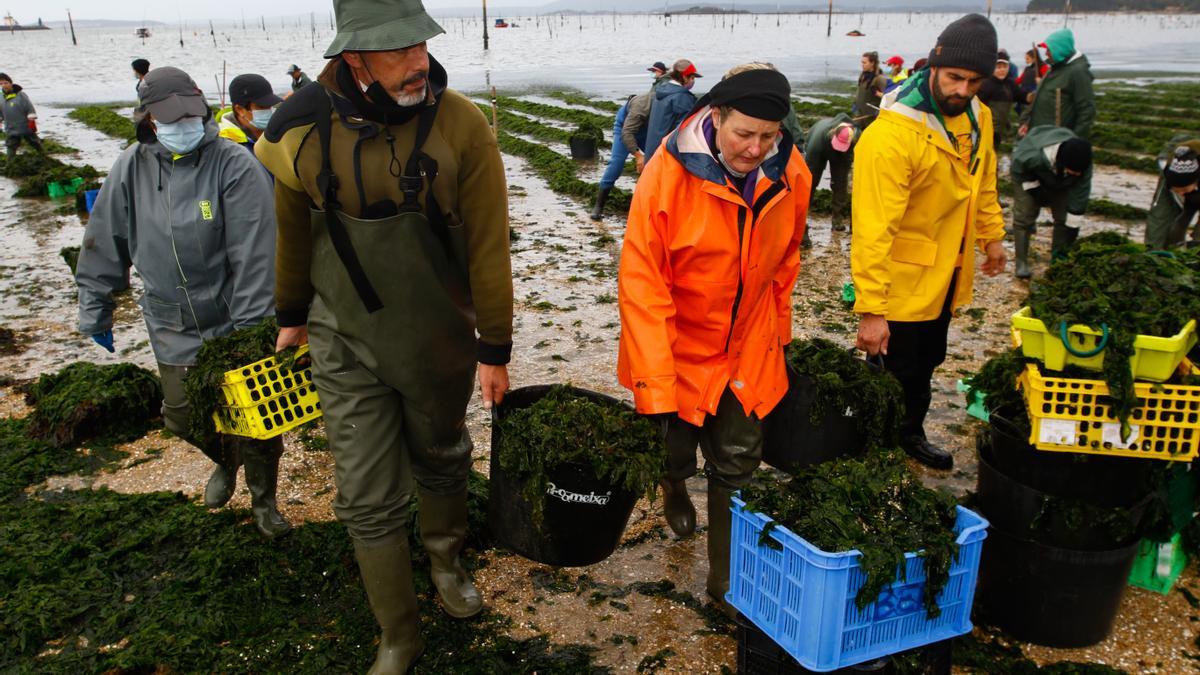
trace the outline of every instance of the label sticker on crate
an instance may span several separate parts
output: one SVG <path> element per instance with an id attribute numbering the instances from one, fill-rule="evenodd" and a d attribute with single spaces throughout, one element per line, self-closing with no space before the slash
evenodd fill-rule
<path id="1" fill-rule="evenodd" d="M 1106 444 L 1110 444 L 1114 447 L 1119 447 L 1132 448 L 1139 439 L 1140 426 L 1136 425 L 1130 425 L 1131 430 L 1128 439 L 1122 440 L 1121 436 L 1121 425 L 1118 423 L 1103 423 L 1102 428 L 1102 442 Z"/>
<path id="2" fill-rule="evenodd" d="M 1039 434 L 1039 442 L 1060 445 L 1075 445 L 1077 441 L 1077 426 L 1075 421 L 1069 420 L 1043 419 L 1041 423 Z"/>

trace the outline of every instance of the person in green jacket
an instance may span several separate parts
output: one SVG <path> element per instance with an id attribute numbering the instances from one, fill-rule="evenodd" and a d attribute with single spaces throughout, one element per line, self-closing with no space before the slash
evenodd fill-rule
<path id="1" fill-rule="evenodd" d="M 1053 219 L 1052 254 L 1058 257 L 1077 239 L 1079 222 L 1085 211 L 1090 194 L 1092 171 L 1092 145 L 1066 127 L 1041 126 L 1032 128 L 1013 149 L 1011 173 L 1014 194 L 1013 209 L 1013 231 L 1016 253 L 1016 277 L 1027 280 L 1032 274 L 1028 259 L 1029 244 L 1036 230 L 1036 219 L 1042 207 L 1050 207 Z"/>
<path id="2" fill-rule="evenodd" d="M 848 197 L 849 174 L 853 155 L 853 148 L 859 136 L 858 130 L 849 114 L 840 113 L 836 116 L 818 120 L 809 131 L 804 148 L 804 158 L 812 176 L 812 189 L 810 205 L 827 164 L 831 170 L 830 185 L 832 192 L 832 229 L 837 232 L 846 230 L 845 214 Z M 807 231 L 804 242 L 808 242 Z"/>
<path id="3" fill-rule="evenodd" d="M 1076 50 L 1073 33 L 1065 28 L 1054 32 L 1040 46 L 1045 48 L 1051 68 L 1038 87 L 1034 100 L 1028 109 L 1019 134 L 1023 136 L 1031 129 L 1038 126 L 1058 126 L 1070 129 L 1078 138 L 1089 141 L 1096 114 L 1095 96 L 1092 83 L 1094 79 L 1087 57 Z"/>
<path id="4" fill-rule="evenodd" d="M 1171 140 L 1159 157 L 1159 162 L 1163 169 L 1148 216 L 1144 243 L 1151 249 L 1165 249 L 1182 245 L 1190 227 L 1200 211 L 1200 138 L 1182 133 Z M 1191 236 L 1193 242 L 1200 241 L 1200 224 Z"/>

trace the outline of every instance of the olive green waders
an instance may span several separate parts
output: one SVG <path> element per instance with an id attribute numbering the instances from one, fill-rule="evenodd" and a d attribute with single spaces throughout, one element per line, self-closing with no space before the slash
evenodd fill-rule
<path id="1" fill-rule="evenodd" d="M 730 496 L 748 482 L 759 465 L 762 454 L 762 421 L 745 413 L 743 406 L 731 389 L 726 389 L 720 400 L 715 414 L 706 417 L 702 426 L 696 426 L 674 415 L 668 422 L 666 431 L 667 469 L 666 483 L 682 486 L 683 481 L 697 472 L 696 447 L 700 447 L 705 459 L 705 475 L 708 481 L 707 500 L 708 521 L 707 550 L 709 568 L 706 583 L 706 591 L 726 613 L 733 615 L 736 611 L 724 601 L 729 587 L 731 548 L 730 533 L 731 525 Z M 672 520 L 677 506 L 667 512 L 668 522 Z M 682 498 L 687 499 L 685 491 Z"/>
<path id="2" fill-rule="evenodd" d="M 279 460 L 283 452 L 282 440 L 278 438 L 263 441 L 221 434 L 212 446 L 203 446 L 192 442 L 188 430 L 189 406 L 183 384 L 189 367 L 168 365 L 158 364 L 164 395 L 162 411 L 166 428 L 198 448 L 218 466 L 207 483 L 204 497 L 206 507 L 217 508 L 227 503 L 234 493 L 236 474 L 239 466 L 244 465 L 246 482 L 251 495 L 252 512 L 257 529 L 267 538 L 273 538 L 291 531 L 291 525 L 277 511 L 276 492 Z"/>

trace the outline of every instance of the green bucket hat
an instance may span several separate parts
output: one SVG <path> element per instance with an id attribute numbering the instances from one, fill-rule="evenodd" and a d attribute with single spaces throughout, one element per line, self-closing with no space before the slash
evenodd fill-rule
<path id="1" fill-rule="evenodd" d="M 332 58 L 346 51 L 389 51 L 413 46 L 445 32 L 426 12 L 420 0 L 333 0 L 337 26 L 336 36 L 324 54 L 325 58 Z"/>

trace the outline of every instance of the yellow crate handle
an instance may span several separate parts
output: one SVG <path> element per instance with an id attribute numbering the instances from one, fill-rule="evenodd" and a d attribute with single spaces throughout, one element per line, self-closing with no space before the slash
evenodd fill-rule
<path id="1" fill-rule="evenodd" d="M 1069 339 L 1068 324 L 1064 321 L 1059 323 L 1060 329 L 1060 338 L 1065 349 L 1074 356 L 1081 358 L 1089 358 L 1098 355 L 1106 349 L 1110 336 L 1110 332 L 1107 323 L 1101 324 L 1102 335 L 1098 344 L 1093 350 L 1078 350 L 1071 345 Z"/>

